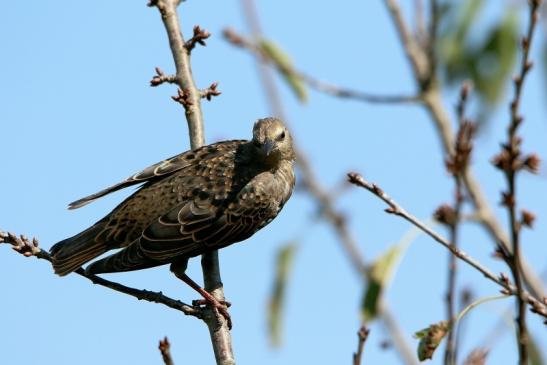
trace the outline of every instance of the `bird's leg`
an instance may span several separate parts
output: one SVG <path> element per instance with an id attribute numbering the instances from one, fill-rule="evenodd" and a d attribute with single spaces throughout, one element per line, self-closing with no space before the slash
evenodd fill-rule
<path id="1" fill-rule="evenodd" d="M 184 265 L 182 268 L 178 267 L 174 267 L 177 265 L 173 264 L 171 266 L 171 270 L 175 275 L 178 278 L 188 285 L 200 294 L 205 300 L 196 300 L 192 303 L 196 305 L 207 304 L 212 306 L 214 310 L 216 310 L 226 319 L 229 330 L 232 328 L 232 324 L 231 317 L 228 312 L 226 308 L 230 306 L 230 303 L 225 301 L 219 301 L 212 295 L 202 288 L 194 281 L 184 272 L 186 268 Z"/>

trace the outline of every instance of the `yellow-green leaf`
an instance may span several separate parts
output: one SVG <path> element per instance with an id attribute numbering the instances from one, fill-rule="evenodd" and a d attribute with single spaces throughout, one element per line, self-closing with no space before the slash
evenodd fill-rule
<path id="1" fill-rule="evenodd" d="M 295 252 L 297 247 L 295 243 L 290 243 L 282 247 L 281 247 L 277 254 L 276 263 L 276 276 L 275 276 L 273 288 L 269 302 L 268 319 L 268 329 L 270 341 L 272 345 L 277 347 L 281 344 L 282 336 L 282 320 L 285 301 L 286 291 L 288 280 L 292 267 Z"/>
<path id="2" fill-rule="evenodd" d="M 297 97 L 299 101 L 304 103 L 307 102 L 308 96 L 307 90 L 304 83 L 300 77 L 296 74 L 291 60 L 287 53 L 278 46 L 277 44 L 270 40 L 266 39 L 261 39 L 259 43 L 261 50 L 271 61 L 277 68 L 283 77 Z"/>
<path id="3" fill-rule="evenodd" d="M 391 279 L 403 254 L 406 250 L 409 244 L 415 240 L 417 236 L 424 232 L 414 227 L 407 231 L 403 236 L 398 243 L 390 247 L 387 251 L 374 261 L 374 262 L 369 268 L 367 278 L 367 286 L 362 300 L 361 311 L 362 320 L 365 322 L 375 319 L 378 313 L 381 297 L 386 287 L 388 286 Z M 429 224 L 435 224 L 432 220 Z"/>

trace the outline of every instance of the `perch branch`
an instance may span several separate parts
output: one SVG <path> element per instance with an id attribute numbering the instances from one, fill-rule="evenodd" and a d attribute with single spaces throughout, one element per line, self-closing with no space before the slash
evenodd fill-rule
<path id="1" fill-rule="evenodd" d="M 186 315 L 190 315 L 199 318 L 203 317 L 202 308 L 191 306 L 180 301 L 166 296 L 159 292 L 135 289 L 115 282 L 110 281 L 95 275 L 86 273 L 84 269 L 80 268 L 73 272 L 89 280 L 93 283 L 134 297 L 141 300 L 162 304 L 168 307 L 182 312 Z M 15 251 L 27 257 L 35 256 L 36 258 L 52 262 L 52 258 L 48 252 L 40 248 L 38 244 L 38 240 L 34 238 L 31 240 L 23 235 L 17 236 L 12 233 L 7 233 L 0 231 L 0 243 L 10 244 Z"/>
<path id="2" fill-rule="evenodd" d="M 177 11 L 180 0 L 153 0 L 148 4 L 158 8 L 167 33 L 176 69 L 176 78 L 179 88 L 186 94 L 187 102 L 183 104 L 189 131 L 191 148 L 195 149 L 205 144 L 203 120 L 200 100 L 202 96 L 200 91 L 196 86 L 192 74 L 190 62 L 190 44 L 185 42 L 180 27 L 180 23 Z M 217 364 L 229 365 L 236 364 L 232 348 L 232 341 L 227 322 L 223 317 L 217 318 L 211 308 L 206 307 L 208 312 L 204 319 L 209 329 L 211 339 Z M 218 251 L 213 251 L 202 255 L 201 261 L 204 280 L 204 289 L 211 293 L 218 301 L 225 301 L 219 266 Z M 194 26 L 194 41 L 198 43 L 204 43 L 203 40 L 209 36 L 206 32 Z"/>

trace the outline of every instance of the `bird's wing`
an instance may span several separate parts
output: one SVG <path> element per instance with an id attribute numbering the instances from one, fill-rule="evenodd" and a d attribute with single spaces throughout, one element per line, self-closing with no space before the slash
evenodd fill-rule
<path id="1" fill-rule="evenodd" d="M 152 165 L 120 182 L 96 193 L 75 201 L 69 204 L 68 209 L 77 209 L 91 202 L 108 194 L 127 187 L 138 184 L 158 178 L 167 176 L 188 166 L 203 158 L 203 156 L 208 154 L 218 144 L 206 146 L 193 151 L 188 151 Z"/>
<path id="2" fill-rule="evenodd" d="M 218 207 L 209 199 L 203 200 L 197 199 L 188 201 L 178 206 L 159 218 L 147 227 L 143 233 L 139 242 L 140 248 L 144 255 L 154 260 L 167 261 L 178 256 L 195 256 L 208 250 L 221 248 L 233 243 L 241 241 L 249 237 L 273 219 L 272 212 L 277 210 L 270 208 L 274 201 L 254 195 L 250 195 L 242 190 L 229 202 L 224 201 Z"/>

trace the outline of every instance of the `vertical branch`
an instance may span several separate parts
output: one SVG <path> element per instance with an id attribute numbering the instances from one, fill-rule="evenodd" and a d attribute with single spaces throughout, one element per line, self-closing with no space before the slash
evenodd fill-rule
<path id="1" fill-rule="evenodd" d="M 526 35 L 522 39 L 521 45 L 523 50 L 519 72 L 514 79 L 514 95 L 510 105 L 510 121 L 507 131 L 507 140 L 502 146 L 502 150 L 495 158 L 493 162 L 496 167 L 503 171 L 507 182 L 507 191 L 502 192 L 502 204 L 507 208 L 510 230 L 510 237 L 512 253 L 504 252 L 503 256 L 511 271 L 515 284 L 517 293 L 516 298 L 517 314 L 516 318 L 518 347 L 519 351 L 519 364 L 524 365 L 528 364 L 528 333 L 526 321 L 526 301 L 524 297 L 520 235 L 520 231 L 523 225 L 530 226 L 533 219 L 531 213 L 523 212 L 521 220 L 517 215 L 516 209 L 517 201 L 517 188 L 516 179 L 517 175 L 524 167 L 534 172 L 540 163 L 535 155 L 522 156 L 521 147 L 522 139 L 517 133 L 519 127 L 522 123 L 523 119 L 519 111 L 525 77 L 533 66 L 529 58 L 529 54 L 535 28 L 539 15 L 540 0 L 529 0 L 529 22 Z"/>
<path id="2" fill-rule="evenodd" d="M 465 120 L 465 109 L 470 89 L 469 85 L 465 83 L 461 87 L 460 98 L 457 107 L 457 113 L 459 124 L 459 128 L 453 149 L 445 163 L 448 171 L 453 176 L 455 185 L 454 202 L 452 207 L 446 205 L 442 206 L 436 211 L 435 216 L 438 220 L 448 226 L 451 246 L 458 251 L 458 230 L 461 217 L 461 212 L 463 201 L 463 190 L 462 177 L 468 165 L 472 148 L 471 142 L 474 130 L 473 124 Z M 449 253 L 448 258 L 448 272 L 446 301 L 447 323 L 451 323 L 455 317 L 455 300 L 457 268 L 457 261 L 455 256 Z M 456 364 L 457 353 L 455 331 L 448 331 L 444 357 L 446 365 L 452 365 Z"/>
<path id="3" fill-rule="evenodd" d="M 184 106 L 186 119 L 188 124 L 191 147 L 193 149 L 200 147 L 205 143 L 202 111 L 201 110 L 201 94 L 194 81 L 189 60 L 191 47 L 186 47 L 180 26 L 177 10 L 180 0 L 152 0 L 148 6 L 156 6 L 160 12 L 168 37 L 176 68 L 176 82 L 180 88 L 179 93 L 184 102 L 180 102 Z M 233 352 L 231 336 L 225 318 L 215 316 L 212 309 L 204 318 L 209 330 L 217 364 L 235 364 Z M 219 266 L 218 252 L 214 251 L 203 255 L 201 261 L 204 280 L 204 288 L 220 301 L 224 300 L 224 295 Z"/>

